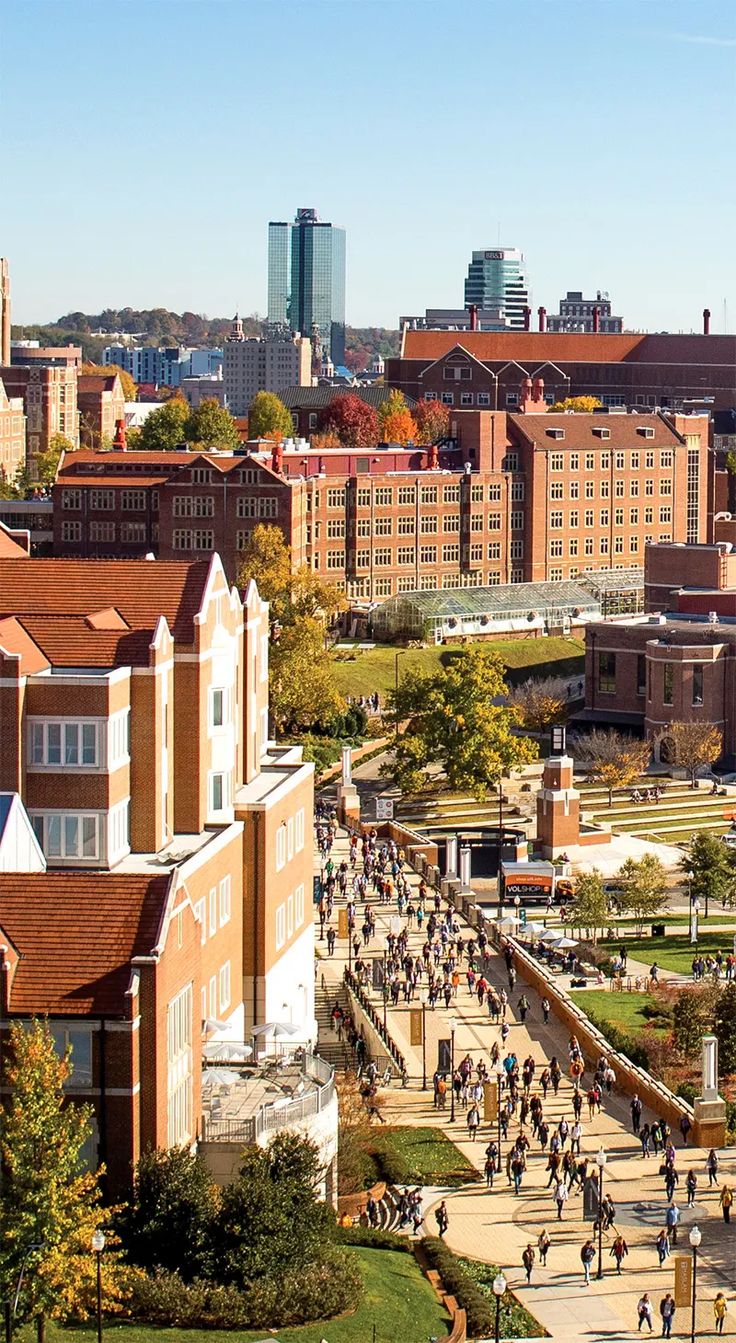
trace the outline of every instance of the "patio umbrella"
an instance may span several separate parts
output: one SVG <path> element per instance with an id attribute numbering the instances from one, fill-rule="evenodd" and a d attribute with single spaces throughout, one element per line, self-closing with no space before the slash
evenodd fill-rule
<path id="1" fill-rule="evenodd" d="M 205 1018 L 203 1025 L 203 1033 L 209 1035 L 215 1034 L 217 1032 L 225 1031 L 228 1027 L 228 1023 L 212 1018 Z"/>
<path id="2" fill-rule="evenodd" d="M 540 940 L 546 943 L 556 942 L 561 936 L 559 930 L 548 929 L 540 935 Z"/>
<path id="3" fill-rule="evenodd" d="M 207 1068 L 203 1070 L 202 1085 L 202 1089 L 210 1089 L 216 1086 L 230 1087 L 239 1081 L 239 1074 L 235 1071 L 223 1068 Z"/>
<path id="4" fill-rule="evenodd" d="M 560 936 L 551 945 L 557 949 L 570 949 L 578 945 L 577 941 L 564 936 Z"/>
<path id="5" fill-rule="evenodd" d="M 533 936 L 538 936 L 546 931 L 546 925 L 537 921 L 531 921 L 526 924 L 526 931 Z"/>
<path id="6" fill-rule="evenodd" d="M 513 927 L 519 924 L 520 920 L 517 916 L 511 915 L 506 915 L 498 920 L 498 925 L 501 927 L 507 926 L 508 927 Z"/>
<path id="7" fill-rule="evenodd" d="M 235 1042 L 212 1040 L 203 1046 L 202 1053 L 204 1058 L 211 1059 L 236 1060 L 252 1056 L 253 1051 L 252 1046 Z"/>
<path id="8" fill-rule="evenodd" d="M 291 1023 L 270 1022 L 257 1026 L 252 1029 L 252 1035 L 261 1038 L 268 1040 L 275 1040 L 300 1034 L 302 1028 Z"/>

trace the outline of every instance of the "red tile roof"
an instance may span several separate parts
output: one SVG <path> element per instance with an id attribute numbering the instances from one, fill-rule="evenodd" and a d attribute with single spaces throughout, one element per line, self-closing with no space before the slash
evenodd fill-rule
<path id="1" fill-rule="evenodd" d="M 102 391 L 112 391 L 115 385 L 115 381 L 118 375 L 114 374 L 83 374 L 79 375 L 77 383 L 78 394 L 93 393 L 98 393 Z"/>
<path id="2" fill-rule="evenodd" d="M 148 666 L 150 659 L 150 647 L 153 637 L 153 630 L 91 629 L 87 618 L 79 616 L 35 616 L 21 615 L 17 621 L 43 653 L 48 664 L 56 668 L 87 667 L 108 668 L 126 666 Z M 30 672 L 38 669 L 26 664 L 24 659 L 24 671 Z"/>
<path id="3" fill-rule="evenodd" d="M 166 904 L 169 874 L 156 877 L 73 872 L 0 874 L 0 931 L 17 949 L 21 957 L 11 986 L 10 1009 L 13 1014 L 102 1015 L 123 1016 L 133 957 L 153 952 Z"/>
<path id="4" fill-rule="evenodd" d="M 546 449 L 623 449 L 627 448 L 644 450 L 656 447 L 674 447 L 681 441 L 673 429 L 657 414 L 620 414 L 604 415 L 577 413 L 565 414 L 534 413 L 530 414 L 508 414 L 511 430 L 522 434 L 530 441 Z M 563 439 L 552 439 L 548 430 L 563 430 Z M 645 437 L 642 431 L 646 428 L 655 430 L 653 438 Z M 601 431 L 610 431 L 610 438 L 601 437 Z"/>
<path id="5" fill-rule="evenodd" d="M 13 532 L 0 522 L 0 558 L 28 558 L 28 551 L 14 539 Z"/>
<path id="6" fill-rule="evenodd" d="M 48 669 L 49 662 L 35 642 L 30 634 L 14 616 L 4 619 L 0 619 L 0 647 L 5 653 L 23 657 L 23 674 L 33 674 Z"/>
<path id="7" fill-rule="evenodd" d="M 194 641 L 194 617 L 201 607 L 210 565 L 209 559 L 192 562 L 129 560 L 52 559 L 34 558 L 4 560 L 0 558 L 0 616 L 87 616 L 112 605 L 117 609 L 131 630 L 153 631 L 163 614 L 177 641 L 186 644 Z"/>

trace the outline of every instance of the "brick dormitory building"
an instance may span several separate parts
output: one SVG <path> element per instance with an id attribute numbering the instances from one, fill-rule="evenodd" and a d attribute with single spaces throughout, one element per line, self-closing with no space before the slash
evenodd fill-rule
<path id="1" fill-rule="evenodd" d="M 246 455 L 113 452 L 104 454 L 74 453 L 62 461 L 54 489 L 54 553 L 82 557 L 154 553 L 167 560 L 219 552 L 230 580 L 237 578 L 240 552 L 258 522 L 280 525 L 290 546 L 294 565 L 305 563 L 344 589 L 350 600 L 374 602 L 412 590 L 564 580 L 588 570 L 642 566 L 646 544 L 663 540 L 700 541 L 707 537 L 709 497 L 708 416 L 655 413 L 549 414 L 542 382 L 520 384 L 518 411 L 458 410 L 451 414 L 449 440 L 436 447 L 311 450 L 308 445 L 254 445 Z"/>
<path id="2" fill-rule="evenodd" d="M 98 561 L 30 559 L 3 531 L 0 577 L 0 1037 L 13 1021 L 46 1015 L 59 1045 L 73 1045 L 70 1097 L 91 1102 L 95 1122 L 90 1161 L 104 1160 L 114 1190 L 128 1185 L 134 1161 L 148 1147 L 195 1142 L 200 1132 L 202 1049 L 205 1041 L 248 1041 L 253 1025 L 270 1020 L 292 1021 L 304 1041 L 314 1037 L 311 827 L 313 772 L 294 748 L 275 748 L 268 740 L 268 610 L 251 583 L 244 600 L 228 583 L 218 557 L 185 561 Z"/>

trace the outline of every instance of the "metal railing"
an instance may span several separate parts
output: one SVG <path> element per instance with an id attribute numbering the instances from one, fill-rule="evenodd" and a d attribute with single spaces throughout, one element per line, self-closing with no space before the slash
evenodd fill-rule
<path id="1" fill-rule="evenodd" d="M 334 1072 L 331 1066 L 319 1057 L 310 1053 L 305 1053 L 302 1069 L 303 1074 L 319 1084 L 303 1096 L 290 1098 L 285 1096 L 274 1104 L 262 1104 L 255 1115 L 248 1118 L 231 1119 L 224 1115 L 220 1116 L 204 1115 L 202 1119 L 202 1137 L 204 1142 L 254 1144 L 264 1135 L 288 1127 L 323 1111 L 332 1101 L 334 1093 Z"/>

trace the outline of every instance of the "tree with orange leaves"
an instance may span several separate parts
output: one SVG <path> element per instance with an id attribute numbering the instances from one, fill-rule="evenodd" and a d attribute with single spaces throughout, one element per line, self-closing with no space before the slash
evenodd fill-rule
<path id="1" fill-rule="evenodd" d="M 417 426 L 403 395 L 398 390 L 392 390 L 386 400 L 380 406 L 378 412 L 380 431 L 382 435 L 383 441 L 404 444 L 417 441 Z"/>
<path id="2" fill-rule="evenodd" d="M 418 403 L 413 412 L 413 416 L 417 427 L 417 442 L 422 445 L 431 445 L 448 436 L 449 432 L 449 408 L 438 401 L 429 401 L 423 400 Z"/>

